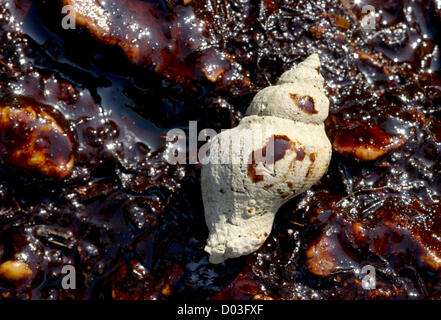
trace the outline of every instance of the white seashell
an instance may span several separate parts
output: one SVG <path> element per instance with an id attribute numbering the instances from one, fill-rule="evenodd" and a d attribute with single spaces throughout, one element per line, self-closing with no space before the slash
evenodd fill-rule
<path id="1" fill-rule="evenodd" d="M 300 63 L 294 68 L 283 73 L 276 84 L 279 85 L 287 83 L 305 83 L 310 86 L 314 86 L 321 90 L 324 85 L 324 79 L 320 72 L 320 62 L 318 53 L 312 54 L 302 62 Z"/>
<path id="2" fill-rule="evenodd" d="M 246 115 L 253 115 L 266 116 L 270 115 L 299 122 L 320 124 L 324 122 L 328 115 L 329 105 L 329 101 L 322 91 L 315 87 L 297 84 L 291 84 L 286 84 L 267 87 L 258 92 L 247 110 Z"/>
<path id="3" fill-rule="evenodd" d="M 325 133 L 323 122 L 328 115 L 329 101 L 318 86 L 322 78 L 317 71 L 319 64 L 318 55 L 312 55 L 297 67 L 302 73 L 295 70 L 288 71 L 282 75 L 283 83 L 263 89 L 258 93 L 247 111 L 247 115 L 237 127 L 224 131 L 216 136 L 210 144 L 208 163 L 202 166 L 201 182 L 206 222 L 210 232 L 205 250 L 210 254 L 210 263 L 220 263 L 226 259 L 249 254 L 255 251 L 263 244 L 270 233 L 276 212 L 286 201 L 307 190 L 325 174 L 331 158 L 331 145 Z M 304 110 L 296 100 L 307 96 L 313 100 L 313 109 Z"/>

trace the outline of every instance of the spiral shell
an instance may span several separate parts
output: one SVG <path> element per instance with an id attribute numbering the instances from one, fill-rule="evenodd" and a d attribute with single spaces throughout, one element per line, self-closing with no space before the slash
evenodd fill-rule
<path id="1" fill-rule="evenodd" d="M 238 126 L 218 134 L 210 143 L 208 158 L 202 168 L 201 182 L 206 222 L 210 232 L 205 249 L 210 255 L 210 263 L 220 263 L 227 259 L 249 254 L 255 251 L 263 244 L 270 233 L 276 212 L 287 201 L 310 188 L 325 174 L 331 158 L 331 145 L 326 135 L 323 122 L 328 114 L 329 102 L 323 92 L 323 78 L 318 71 L 320 64 L 318 55 L 313 54 L 295 68 L 284 73 L 276 86 L 270 86 L 257 93 L 246 114 Z"/>

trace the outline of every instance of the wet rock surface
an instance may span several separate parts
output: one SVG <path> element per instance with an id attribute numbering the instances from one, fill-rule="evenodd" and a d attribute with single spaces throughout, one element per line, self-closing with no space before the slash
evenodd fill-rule
<path id="1" fill-rule="evenodd" d="M 128 6 L 150 6 L 149 14 L 137 9 L 135 16 L 157 15 L 158 33 L 168 44 L 179 38 L 190 42 L 176 44 L 177 50 L 163 51 L 158 61 L 150 43 L 141 41 L 143 60 L 137 60 L 115 31 L 106 42 L 83 25 L 74 30 L 61 29 L 61 0 L 56 7 L 52 1 L 0 0 L 0 105 L 21 109 L 31 105 L 36 114 L 47 114 L 52 130 L 61 130 L 69 140 L 74 162 L 70 171 L 55 178 L 43 170 L 2 158 L 0 175 L 0 263 L 4 265 L 0 284 L 2 298 L 82 299 L 93 298 L 135 299 L 269 299 L 331 299 L 440 298 L 441 218 L 440 198 L 441 104 L 440 57 L 440 19 L 432 1 L 371 1 L 378 14 L 375 32 L 361 28 L 361 7 L 346 1 L 193 1 L 185 6 L 176 1 L 115 1 L 123 16 L 132 17 Z M 198 120 L 199 128 L 227 129 L 236 126 L 257 90 L 275 83 L 282 73 L 315 52 L 319 53 L 331 110 L 325 126 L 334 149 L 331 167 L 318 185 L 288 202 L 278 212 L 272 232 L 264 245 L 254 255 L 211 266 L 203 249 L 208 232 L 205 226 L 199 186 L 200 166 L 167 164 L 164 134 L 171 128 L 188 126 L 188 120 Z M 61 289 L 61 268 L 70 263 L 77 269 L 77 291 Z M 376 268 L 376 290 L 363 290 L 359 270 L 367 264 Z M 189 17 L 193 26 L 204 25 L 204 31 L 187 32 L 184 22 Z M 1 146 L 9 143 L 2 137 Z"/>

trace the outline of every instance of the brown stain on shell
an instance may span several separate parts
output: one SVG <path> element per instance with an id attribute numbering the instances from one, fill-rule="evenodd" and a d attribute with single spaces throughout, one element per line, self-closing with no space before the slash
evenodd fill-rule
<path id="1" fill-rule="evenodd" d="M 309 156 L 311 163 L 308 168 L 307 170 L 306 177 L 309 177 L 313 172 L 314 167 L 314 163 L 316 159 L 316 155 L 315 153 L 311 153 Z"/>
<path id="2" fill-rule="evenodd" d="M 277 189 L 278 194 L 279 194 L 282 199 L 285 199 L 291 195 L 291 194 L 283 192 L 283 190 L 279 189 Z"/>
<path id="3" fill-rule="evenodd" d="M 319 66 L 315 68 L 318 74 L 322 73 L 321 72 L 321 67 Z"/>
<path id="4" fill-rule="evenodd" d="M 312 163 L 308 168 L 307 172 L 305 176 L 305 177 L 309 177 L 312 173 L 313 171 L 313 167 L 314 167 Z"/>
<path id="5" fill-rule="evenodd" d="M 300 96 L 300 95 L 295 94 L 291 93 L 290 96 L 303 112 L 310 114 L 317 114 L 318 112 L 315 108 L 315 104 L 313 98 L 307 95 Z"/>
<path id="6" fill-rule="evenodd" d="M 296 160 L 302 161 L 305 157 L 305 152 L 303 148 L 298 148 L 294 151 L 296 151 Z"/>
<path id="7" fill-rule="evenodd" d="M 251 153 L 249 157 L 248 166 L 247 171 L 248 175 L 253 182 L 263 181 L 264 175 L 256 172 L 258 163 L 262 162 L 270 164 L 273 164 L 277 161 L 281 160 L 285 155 L 288 150 L 294 150 L 296 153 L 296 160 L 302 161 L 305 156 L 305 152 L 303 147 L 296 148 L 296 144 L 292 141 L 285 135 L 273 135 L 267 142 L 265 146 L 261 149 L 256 150 Z"/>

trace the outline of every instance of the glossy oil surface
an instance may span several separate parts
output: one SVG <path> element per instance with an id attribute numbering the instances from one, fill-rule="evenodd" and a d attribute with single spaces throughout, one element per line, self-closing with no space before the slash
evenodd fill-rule
<path id="1" fill-rule="evenodd" d="M 378 14 L 375 31 L 361 28 L 361 5 L 345 1 L 192 1 L 185 6 L 179 1 L 120 0 L 108 5 L 110 33 L 105 36 L 86 26 L 73 30 L 61 29 L 61 7 L 50 1 L 0 0 L 0 106 L 19 108 L 30 105 L 47 113 L 72 142 L 74 165 L 69 177 L 55 178 L 34 167 L 3 160 L 0 169 L 0 262 L 23 260 L 33 273 L 18 281 L 0 278 L 0 293 L 3 298 L 81 299 L 96 298 L 133 299 L 329 299 L 440 298 L 441 237 L 440 178 L 441 125 L 440 34 L 441 12 L 433 1 L 362 1 L 373 6 Z M 278 77 L 313 52 L 319 53 L 332 110 L 325 126 L 333 145 L 333 159 L 327 174 L 317 186 L 288 202 L 278 213 L 271 235 L 260 250 L 246 258 L 231 260 L 221 265 L 210 265 L 203 249 L 207 235 L 199 187 L 199 165 L 171 166 L 165 160 L 164 134 L 171 128 L 186 128 L 189 120 L 198 120 L 199 128 L 225 129 L 236 126 L 257 90 L 276 82 Z M 77 269 L 77 291 L 61 289 L 61 267 L 72 263 Z M 364 265 L 374 265 L 377 277 L 376 290 L 363 290 L 359 272 Z M 1 146 L 7 148 L 9 142 L 2 138 Z M 55 149 L 46 159 L 57 156 Z"/>

